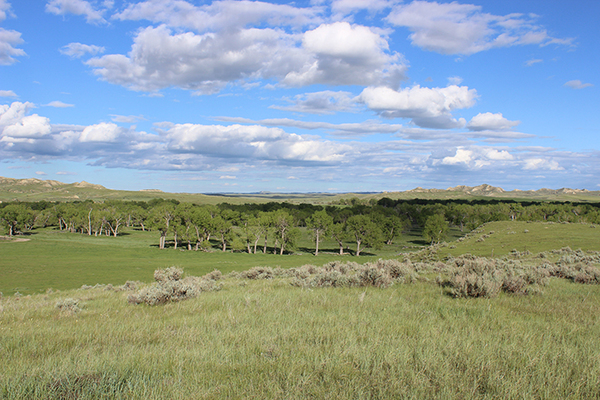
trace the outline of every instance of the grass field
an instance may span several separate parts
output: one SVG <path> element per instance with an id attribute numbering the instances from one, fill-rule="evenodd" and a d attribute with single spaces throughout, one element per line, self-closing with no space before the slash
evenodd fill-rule
<path id="1" fill-rule="evenodd" d="M 309 290 L 290 286 L 287 280 L 251 281 L 227 278 L 221 291 L 202 293 L 195 299 L 153 307 L 127 304 L 127 293 L 93 289 L 2 299 L 0 303 L 0 342 L 3 364 L 0 374 L 0 397 L 4 399 L 115 399 L 319 398 L 388 399 L 392 398 L 439 399 L 573 399 L 600 397 L 600 285 L 584 286 L 553 278 L 541 296 L 502 295 L 493 299 L 454 299 L 432 282 L 396 285 L 386 289 L 368 288 L 326 288 Z M 54 306 L 66 297 L 79 299 L 82 309 L 79 313 L 63 312 Z"/>
<path id="2" fill-rule="evenodd" d="M 336 255 L 339 251 L 331 240 L 320 244 L 321 251 L 318 257 L 313 256 L 314 247 L 307 232 L 302 229 L 302 237 L 294 254 L 287 255 L 234 253 L 218 251 L 216 241 L 214 252 L 181 251 L 170 248 L 163 250 L 158 249 L 158 234 L 154 232 L 144 232 L 137 230 L 124 230 L 122 237 L 98 237 L 62 232 L 52 228 L 35 230 L 33 234 L 27 237 L 30 241 L 16 242 L 0 240 L 0 291 L 9 296 L 17 291 L 23 294 L 40 293 L 50 288 L 63 290 L 77 288 L 83 285 L 108 284 L 120 285 L 129 280 L 147 280 L 154 270 L 175 265 L 183 268 L 191 274 L 200 276 L 217 269 L 225 273 L 235 270 L 239 271 L 262 265 L 268 266 L 295 267 L 310 263 L 321 265 L 332 260 L 354 258 L 349 255 L 343 256 Z M 381 257 L 392 258 L 406 250 L 403 246 L 420 246 L 424 244 L 418 231 L 403 236 L 394 244 L 377 251 L 367 250 L 359 258 L 362 262 Z M 355 249 L 355 244 L 347 242 L 349 250 Z M 453 231 L 456 236 L 461 232 Z"/>
<path id="3" fill-rule="evenodd" d="M 156 233 L 136 230 L 125 230 L 122 237 L 98 237 L 61 232 L 51 228 L 34 230 L 25 242 L 0 241 L 0 290 L 4 295 L 41 293 L 50 288 L 63 290 L 77 288 L 83 285 L 108 284 L 120 285 L 128 281 L 146 281 L 154 270 L 175 265 L 183 268 L 192 275 L 200 276 L 217 269 L 225 273 L 235 270 L 240 271 L 259 265 L 266 266 L 296 267 L 306 264 L 321 265 L 332 260 L 357 258 L 348 255 L 340 257 L 333 241 L 326 241 L 321 244 L 321 253 L 317 258 L 310 253 L 314 251 L 309 235 L 304 229 L 296 251 L 289 255 L 258 254 L 184 251 L 169 249 L 161 250 L 157 248 L 158 238 Z M 480 232 L 471 234 L 465 241 L 455 242 L 463 234 L 457 229 L 450 230 L 449 245 L 439 251 L 440 257 L 468 253 L 484 256 L 504 256 L 514 249 L 520 251 L 529 250 L 534 253 L 569 246 L 574 249 L 600 250 L 600 230 L 583 224 L 553 224 L 510 222 L 495 222 L 487 225 Z M 361 263 L 378 258 L 399 258 L 404 253 L 426 245 L 417 230 L 403 234 L 392 246 L 386 246 L 379 250 L 367 250 L 358 259 Z M 355 247 L 355 243 L 347 242 L 347 247 L 351 252 Z M 484 235 L 490 236 L 482 241 L 477 241 Z"/>
<path id="4" fill-rule="evenodd" d="M 111 283 L 118 286 L 128 280 L 151 281 L 155 269 L 178 265 L 189 275 L 202 275 L 216 269 L 226 272 L 246 270 L 257 265 L 288 268 L 337 260 L 365 262 L 379 258 L 404 258 L 405 247 L 423 245 L 418 231 L 404 236 L 393 246 L 366 257 L 335 256 L 333 243 L 324 243 L 325 254 L 315 257 L 307 253 L 311 246 L 306 232 L 295 255 L 284 255 L 158 250 L 156 233 L 128 230 L 122 237 L 93 237 L 45 229 L 36 231 L 27 242 L 0 241 L 0 341 L 3 368 L 0 372 L 0 399 L 214 399 L 229 398 L 284 399 L 324 398 L 384 399 L 395 398 L 436 399 L 558 399 L 600 398 L 600 285 L 574 283 L 566 279 L 552 278 L 537 296 L 501 293 L 495 298 L 453 298 L 447 288 L 436 283 L 437 263 L 432 261 L 413 283 L 396 283 L 387 288 L 365 287 L 312 288 L 291 286 L 291 278 L 281 277 L 265 280 L 250 280 L 234 274 L 220 281 L 221 290 L 205 292 L 185 301 L 155 306 L 129 304 L 128 297 L 135 292 L 110 290 L 106 287 L 75 289 L 84 284 Z M 434 254 L 439 258 L 467 253 L 508 258 L 507 264 L 527 268 L 534 263 L 557 263 L 559 255 L 552 253 L 542 260 L 534 254 L 512 262 L 511 250 L 537 252 L 566 247 L 599 250 L 599 230 L 583 224 L 499 223 L 487 224 L 459 241 L 448 242 Z M 80 311 L 56 308 L 77 301 Z"/>

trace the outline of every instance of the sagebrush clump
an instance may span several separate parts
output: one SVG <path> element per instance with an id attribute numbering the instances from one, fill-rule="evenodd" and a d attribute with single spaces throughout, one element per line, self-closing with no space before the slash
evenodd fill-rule
<path id="1" fill-rule="evenodd" d="M 145 303 L 151 305 L 163 304 L 170 302 L 175 302 L 195 297 L 201 292 L 219 290 L 221 286 L 216 283 L 216 279 L 221 277 L 220 272 L 207 274 L 208 277 L 196 278 L 198 277 L 189 277 L 182 279 L 183 275 L 183 270 L 176 267 L 171 267 L 164 270 L 156 270 L 154 276 L 156 283 L 149 287 L 143 288 L 135 294 L 128 295 L 128 301 L 133 304 L 138 304 Z"/>
<path id="2" fill-rule="evenodd" d="M 55 307 L 61 311 L 73 314 L 80 312 L 82 309 L 80 306 L 79 299 L 67 298 L 57 302 Z"/>

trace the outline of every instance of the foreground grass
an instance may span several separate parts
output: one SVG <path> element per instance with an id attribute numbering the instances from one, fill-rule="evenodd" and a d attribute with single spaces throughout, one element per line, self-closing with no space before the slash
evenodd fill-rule
<path id="1" fill-rule="evenodd" d="M 325 288 L 309 290 L 290 286 L 288 280 L 251 281 L 227 278 L 221 291 L 203 293 L 195 299 L 153 307 L 127 304 L 127 293 L 93 289 L 20 297 L 5 297 L 0 300 L 0 346 L 4 368 L 0 372 L 0 397 L 4 399 L 87 398 L 168 399 L 255 398 L 416 398 L 487 398 L 508 399 L 541 398 L 571 399 L 600 397 L 600 285 L 583 286 L 553 277 L 541 296 L 514 296 L 502 294 L 494 299 L 453 299 L 432 282 L 396 285 L 386 289 L 366 288 Z M 77 298 L 84 306 L 76 314 L 58 310 L 55 304 L 66 297 Z"/>

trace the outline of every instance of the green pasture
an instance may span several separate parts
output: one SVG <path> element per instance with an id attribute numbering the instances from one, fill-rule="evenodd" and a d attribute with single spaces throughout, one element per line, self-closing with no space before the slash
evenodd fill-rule
<path id="1" fill-rule="evenodd" d="M 529 251 L 535 254 L 568 246 L 575 249 L 600 251 L 600 228 L 590 224 L 581 224 L 505 221 L 488 223 L 472 232 L 463 241 L 452 243 L 440 250 L 440 255 L 444 256 L 449 255 L 456 256 L 467 253 L 479 256 L 492 257 L 498 257 L 506 255 L 515 249 L 519 252 Z"/>
<path id="2" fill-rule="evenodd" d="M 600 286 L 576 284 L 553 278 L 540 296 L 501 295 L 492 299 L 453 299 L 431 280 L 383 288 L 325 288 L 309 290 L 291 286 L 284 278 L 258 282 L 227 277 L 221 291 L 201 293 L 197 298 L 155 307 L 127 304 L 127 293 L 93 289 L 0 299 L 0 346 L 3 364 L 0 374 L 0 398 L 5 399 L 309 399 L 589 399 L 600 397 Z M 54 306 L 67 297 L 79 300 L 82 310 L 76 313 L 63 312 Z M 151 280 L 151 271 L 146 271 L 143 281 Z"/>
<path id="3" fill-rule="evenodd" d="M 98 237 L 62 232 L 52 228 L 34 230 L 32 234 L 24 237 L 31 240 L 22 242 L 0 240 L 0 292 L 10 295 L 18 291 L 22 294 L 38 293 L 50 288 L 63 290 L 77 288 L 83 285 L 107 284 L 120 285 L 129 280 L 147 281 L 154 270 L 171 266 L 179 266 L 192 275 L 202 275 L 215 269 L 226 273 L 234 270 L 241 271 L 256 266 L 265 266 L 289 268 L 308 264 L 321 265 L 337 259 L 349 259 L 362 263 L 379 258 L 401 258 L 405 252 L 417 250 L 428 244 L 422 240 L 419 231 L 406 232 L 390 246 L 384 246 L 380 249 L 368 249 L 358 257 L 352 257 L 356 244 L 350 241 L 345 242 L 347 255 L 339 256 L 336 244 L 331 239 L 321 243 L 319 257 L 312 255 L 314 247 L 309 234 L 305 229 L 300 230 L 302 234 L 294 253 L 285 255 L 263 254 L 261 245 L 258 254 L 248 254 L 244 252 L 221 252 L 214 241 L 214 252 L 197 252 L 170 248 L 158 250 L 158 233 L 127 229 L 118 237 Z M 493 222 L 471 234 L 463 241 L 455 241 L 463 234 L 457 229 L 451 229 L 448 245 L 441 248 L 438 254 L 441 258 L 468 253 L 484 256 L 500 257 L 509 254 L 514 248 L 520 252 L 527 250 L 536 253 L 569 246 L 574 249 L 600 250 L 600 228 L 591 228 L 589 224 L 564 224 L 509 222 Z M 489 236 L 480 240 L 485 235 Z"/>
<path id="4" fill-rule="evenodd" d="M 192 275 L 203 275 L 216 269 L 224 273 L 245 270 L 255 266 L 279 266 L 283 268 L 297 267 L 306 264 L 320 265 L 338 259 L 356 259 L 362 263 L 377 258 L 394 258 L 402 253 L 425 245 L 419 232 L 410 232 L 404 235 L 392 245 L 378 250 L 368 249 L 358 257 L 351 256 L 357 244 L 347 241 L 345 250 L 348 255 L 340 256 L 337 244 L 329 240 L 321 243 L 319 257 L 313 256 L 314 246 L 306 229 L 301 229 L 301 237 L 293 254 L 274 255 L 270 246 L 267 254 L 262 254 L 262 242 L 257 255 L 244 252 L 219 251 L 219 243 L 213 242 L 214 248 L 212 252 L 188 251 L 181 247 L 176 250 L 171 247 L 163 250 L 158 249 L 159 233 L 127 229 L 118 237 L 98 237 L 60 231 L 53 228 L 35 229 L 30 235 L 19 237 L 29 239 L 25 241 L 0 240 L 0 291 L 7 295 L 17 292 L 23 294 L 38 293 L 50 288 L 63 290 L 77 288 L 83 285 L 108 284 L 121 285 L 128 281 L 147 281 L 155 269 L 179 266 Z"/>

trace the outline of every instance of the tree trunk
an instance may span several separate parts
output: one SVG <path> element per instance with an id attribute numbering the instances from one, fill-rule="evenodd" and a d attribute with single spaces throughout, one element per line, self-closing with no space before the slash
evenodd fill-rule
<path id="1" fill-rule="evenodd" d="M 318 256 L 319 246 L 319 230 L 317 230 L 315 231 L 316 237 L 316 243 L 315 256 Z"/>
<path id="2" fill-rule="evenodd" d="M 361 241 L 357 241 L 357 247 L 356 254 L 354 255 L 359 256 L 360 254 L 360 249 Z"/>
<path id="3" fill-rule="evenodd" d="M 263 249 L 263 254 L 266 254 L 267 250 L 267 240 L 268 238 L 266 232 L 265 235 L 265 239 Z"/>

